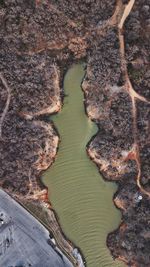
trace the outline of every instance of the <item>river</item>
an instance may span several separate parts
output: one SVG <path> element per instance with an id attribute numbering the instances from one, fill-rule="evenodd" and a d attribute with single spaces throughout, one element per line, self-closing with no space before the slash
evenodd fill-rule
<path id="1" fill-rule="evenodd" d="M 43 181 L 45 185 L 49 187 L 49 198 L 59 218 L 62 229 L 65 234 L 74 244 L 80 248 L 85 258 L 88 267 L 124 267 L 125 265 L 118 261 L 114 262 L 106 245 L 106 238 L 108 233 L 116 228 L 121 220 L 121 216 L 119 210 L 116 209 L 112 201 L 113 195 L 117 189 L 115 183 L 106 182 L 100 175 L 96 166 L 89 158 L 86 152 L 86 145 L 94 134 L 95 135 L 97 131 L 97 126 L 89 119 L 85 113 L 83 101 L 84 96 L 80 86 L 84 75 L 84 64 L 76 64 L 69 69 L 64 79 L 64 90 L 66 95 L 62 111 L 57 114 L 50 117 L 53 121 L 60 135 L 61 141 L 56 159 L 54 163 L 48 171 L 44 174 Z"/>

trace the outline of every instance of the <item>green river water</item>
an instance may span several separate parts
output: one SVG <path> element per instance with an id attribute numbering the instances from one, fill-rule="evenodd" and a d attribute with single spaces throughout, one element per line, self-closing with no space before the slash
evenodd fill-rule
<path id="1" fill-rule="evenodd" d="M 53 206 L 53 207 L 58 215 L 62 229 L 65 234 L 74 244 L 80 248 L 86 260 L 87 267 L 124 267 L 125 265 L 118 261 L 114 262 L 106 245 L 106 238 L 108 233 L 116 228 L 121 220 L 120 213 L 115 207 L 112 200 L 113 195 L 117 188 L 114 183 L 107 182 L 102 179 L 95 164 L 88 158 L 86 151 L 86 145 L 94 134 L 97 132 L 97 127 L 94 123 L 90 121 L 85 113 L 83 101 L 84 96 L 80 86 L 84 75 L 84 68 L 83 64 L 76 64 L 69 69 L 64 80 L 64 89 L 67 96 L 64 100 L 64 105 L 61 112 L 51 117 L 60 135 L 61 141 L 56 159 L 54 163 L 46 173 L 43 178 L 44 183 L 49 187 L 49 197 Z"/>

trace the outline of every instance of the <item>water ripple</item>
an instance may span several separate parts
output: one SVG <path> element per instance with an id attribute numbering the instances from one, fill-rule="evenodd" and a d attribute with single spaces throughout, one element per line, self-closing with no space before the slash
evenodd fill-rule
<path id="1" fill-rule="evenodd" d="M 61 138 L 61 142 L 56 160 L 52 167 L 47 172 L 44 177 L 44 182 L 49 188 L 49 196 L 54 208 L 59 216 L 61 226 L 67 237 L 80 247 L 86 259 L 88 267 L 122 267 L 125 265 L 117 261 L 114 262 L 106 245 L 106 238 L 108 233 L 117 227 L 120 220 L 120 214 L 113 204 L 112 199 L 113 195 L 116 190 L 116 186 L 112 183 L 105 182 L 100 175 L 96 166 L 87 156 L 86 151 L 86 144 L 97 131 L 97 127 L 89 120 L 85 114 L 83 104 L 83 94 L 80 87 L 81 81 L 84 75 L 84 70 L 82 65 L 76 65 L 67 72 L 64 83 L 65 93 L 69 95 L 61 112 L 53 117 L 53 120 L 57 128 Z"/>

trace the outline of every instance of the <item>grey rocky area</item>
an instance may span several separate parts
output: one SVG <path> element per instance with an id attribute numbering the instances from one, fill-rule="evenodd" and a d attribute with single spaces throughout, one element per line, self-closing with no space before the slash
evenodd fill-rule
<path id="1" fill-rule="evenodd" d="M 60 250 L 57 246 L 54 238 L 50 238 L 49 231 L 36 219 L 20 205 L 14 200 L 6 193 L 0 189 L 0 253 L 0 266 L 3 267 L 9 266 L 14 267 L 57 267 L 73 267 L 72 263 L 68 259 Z"/>

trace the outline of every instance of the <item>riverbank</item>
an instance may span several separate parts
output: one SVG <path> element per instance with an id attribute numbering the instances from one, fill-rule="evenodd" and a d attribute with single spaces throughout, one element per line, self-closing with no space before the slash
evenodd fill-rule
<path id="1" fill-rule="evenodd" d="M 100 171 L 107 180 L 116 180 L 120 188 L 115 196 L 115 203 L 122 211 L 122 220 L 124 224 L 113 234 L 109 235 L 108 245 L 114 257 L 119 258 L 132 266 L 148 266 L 149 262 L 148 212 L 149 198 L 149 180 L 148 176 L 149 170 L 148 160 L 149 156 L 148 143 L 149 79 L 148 61 L 149 39 L 149 0 L 137 1 L 124 26 L 124 36 L 118 26 L 125 7 L 121 4 L 128 1 L 100 1 L 96 2 L 79 0 L 68 5 L 67 1 L 19 1 L 21 2 L 6 0 L 0 2 L 0 36 L 1 40 L 0 47 L 0 115 L 0 186 L 20 202 L 24 201 L 38 213 L 37 206 L 44 215 L 46 208 L 51 208 L 47 196 L 47 190 L 40 181 L 41 171 L 47 169 L 54 160 L 59 142 L 57 133 L 46 117 L 51 113 L 57 112 L 61 109 L 63 94 L 62 84 L 66 68 L 71 62 L 86 58 L 87 64 L 87 71 L 83 86 L 85 93 L 87 115 L 96 122 L 99 128 L 99 133 L 89 145 L 88 151 L 93 159 L 99 166 Z M 58 239 L 65 241 L 61 234 Z M 68 251 L 71 243 L 67 242 Z M 115 3 L 118 4 L 115 12 Z M 58 225 L 55 218 L 54 224 Z"/>

